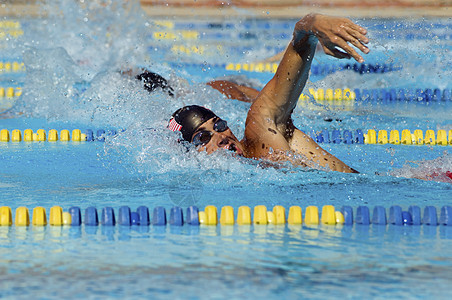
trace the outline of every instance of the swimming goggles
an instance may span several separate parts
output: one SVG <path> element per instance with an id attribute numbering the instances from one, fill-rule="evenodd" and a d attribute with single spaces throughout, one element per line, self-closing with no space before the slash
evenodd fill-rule
<path id="1" fill-rule="evenodd" d="M 205 145 L 209 143 L 213 135 L 214 134 L 210 131 L 206 130 L 203 130 L 198 132 L 194 135 L 192 139 L 192 143 L 196 146 L 198 146 Z M 215 122 L 213 126 L 214 131 L 219 132 L 223 132 L 228 129 L 227 123 L 226 121 L 219 118 Z"/>

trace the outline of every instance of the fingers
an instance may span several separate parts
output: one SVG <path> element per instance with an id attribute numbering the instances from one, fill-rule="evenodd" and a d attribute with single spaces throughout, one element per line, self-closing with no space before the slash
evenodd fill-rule
<path id="1" fill-rule="evenodd" d="M 361 63 L 365 60 L 355 51 L 356 50 L 347 43 L 349 43 L 361 51 L 366 54 L 370 51 L 364 44 L 369 42 L 368 38 L 364 35 L 367 31 L 365 29 L 351 22 L 347 22 L 341 26 L 342 30 L 337 31 L 337 36 L 335 44 L 341 48 L 357 61 Z"/>
<path id="2" fill-rule="evenodd" d="M 357 62 L 362 63 L 364 62 L 364 59 L 350 46 L 346 43 L 345 42 L 345 46 L 341 46 L 341 48 L 347 52 L 350 56 L 354 58 Z"/>
<path id="3" fill-rule="evenodd" d="M 352 22 L 350 22 L 349 26 L 354 30 L 362 34 L 363 35 L 367 34 L 367 30 L 364 28 Z"/>
<path id="4" fill-rule="evenodd" d="M 363 43 L 368 43 L 368 41 L 367 37 L 363 36 L 355 31 L 348 29 L 346 33 L 343 33 L 343 37 L 345 41 L 349 42 L 361 51 L 366 54 L 370 51 Z"/>
<path id="5" fill-rule="evenodd" d="M 346 40 L 342 39 L 344 38 L 337 37 L 334 44 L 330 45 L 326 45 L 326 47 L 332 52 L 330 53 L 334 53 L 333 57 L 334 56 L 338 58 L 348 58 L 353 57 L 356 61 L 361 63 L 365 60 L 356 52 L 354 48 L 349 45 Z M 345 54 L 336 48 L 340 48 L 345 51 L 348 56 L 345 56 L 338 53 L 340 53 Z"/>
<path id="6" fill-rule="evenodd" d="M 361 32 L 354 30 L 356 29 L 350 28 L 346 28 L 347 33 L 353 37 L 357 39 L 361 42 L 365 44 L 366 44 L 370 41 L 369 40 L 365 35 L 360 33 Z"/>

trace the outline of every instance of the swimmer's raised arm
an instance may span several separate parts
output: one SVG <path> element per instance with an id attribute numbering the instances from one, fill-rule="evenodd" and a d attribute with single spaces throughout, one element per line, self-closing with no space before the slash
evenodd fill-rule
<path id="1" fill-rule="evenodd" d="M 352 57 L 359 62 L 364 62 L 363 58 L 347 43 L 350 43 L 365 53 L 370 52 L 364 44 L 369 41 L 365 35 L 367 30 L 345 18 L 340 18 L 314 14 L 309 14 L 295 24 L 292 41 L 288 46 L 275 75 L 264 88 L 252 106 L 251 111 L 265 109 L 270 115 L 274 116 L 277 123 L 285 123 L 293 110 L 306 83 L 318 40 L 323 48 L 326 54 L 339 58 L 348 58 Z"/>
<path id="2" fill-rule="evenodd" d="M 349 43 L 365 53 L 370 52 L 364 44 L 368 42 L 365 29 L 344 18 L 333 17 L 315 14 L 309 14 L 296 23 L 292 40 L 286 50 L 279 66 L 274 76 L 267 84 L 258 96 L 249 110 L 246 123 L 244 143 L 251 157 L 268 157 L 268 153 L 283 153 L 290 151 L 301 154 L 311 161 L 323 167 L 327 166 L 333 170 L 345 172 L 353 172 L 354 170 L 324 150 L 292 124 L 291 115 L 308 78 L 310 68 L 314 55 L 316 46 L 319 41 L 326 54 L 339 58 L 348 58 L 352 57 L 359 62 L 364 62 L 362 58 Z"/>

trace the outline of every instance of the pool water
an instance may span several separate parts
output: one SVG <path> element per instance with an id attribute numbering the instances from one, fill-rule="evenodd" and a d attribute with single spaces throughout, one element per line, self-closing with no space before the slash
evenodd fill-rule
<path id="1" fill-rule="evenodd" d="M 0 74 L 1 86 L 21 87 L 23 92 L 10 110 L 0 113 L 0 129 L 46 129 L 116 130 L 118 134 L 105 137 L 105 142 L 0 142 L 0 206 L 35 208 L 60 205 L 65 211 L 72 206 L 101 208 L 144 205 L 150 208 L 197 205 L 201 210 L 208 205 L 237 207 L 264 205 L 270 210 L 276 205 L 300 207 L 334 205 L 338 211 L 343 206 L 389 207 L 398 204 L 406 211 L 410 205 L 440 207 L 451 204 L 452 184 L 446 181 L 415 179 L 427 174 L 452 170 L 450 146 L 412 145 L 324 144 L 320 145 L 362 173 L 352 175 L 291 167 L 268 168 L 258 161 L 237 158 L 226 151 L 208 155 L 177 143 L 177 134 L 166 130 L 167 118 L 182 105 L 199 104 L 210 108 L 227 120 L 235 134 L 241 137 L 249 104 L 227 99 L 204 84 L 208 80 L 225 76 L 261 88 L 271 77 L 272 73 L 225 69 L 228 64 L 239 65 L 256 63 L 283 50 L 290 39 L 294 20 L 269 20 L 246 18 L 209 20 L 197 18 L 150 20 L 142 14 L 136 2 L 121 5 L 116 1 L 105 7 L 53 1 L 43 7 L 49 14 L 45 19 L 20 19 L 24 35 L 1 42 L 1 61 L 23 61 L 26 72 Z M 43 299 L 84 297 L 90 299 L 123 297 L 210 299 L 249 297 L 302 297 L 391 298 L 450 299 L 452 230 L 450 226 L 340 225 L 296 226 L 292 225 L 212 226 L 185 226 L 126 226 L 0 227 L 0 297 L 14 299 L 33 297 Z M 356 19 L 357 23 L 369 29 L 371 54 L 365 57 L 367 65 L 392 66 L 392 70 L 362 74 L 352 69 L 340 70 L 351 61 L 338 61 L 317 52 L 307 89 L 438 89 L 451 90 L 451 21 L 447 19 Z M 294 123 L 306 132 L 357 130 L 447 130 L 452 129 L 452 99 L 429 101 L 417 99 L 409 101 L 357 100 L 347 103 L 335 101 L 318 102 L 311 98 L 297 105 L 294 115 Z M 135 80 L 119 74 L 116 70 L 144 65 L 168 78 L 178 95 L 175 100 L 159 92 L 149 95 Z"/>

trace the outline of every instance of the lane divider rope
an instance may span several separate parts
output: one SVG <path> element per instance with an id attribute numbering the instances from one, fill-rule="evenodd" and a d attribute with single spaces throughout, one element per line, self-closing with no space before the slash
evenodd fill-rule
<path id="1" fill-rule="evenodd" d="M 378 64 L 380 63 L 372 64 L 359 64 L 355 63 L 353 64 L 314 64 L 311 68 L 311 75 L 320 76 L 328 75 L 339 71 L 350 70 L 360 74 L 381 73 L 391 72 L 401 70 L 402 66 L 396 66 L 392 64 Z M 279 63 L 236 63 L 214 64 L 186 63 L 169 63 L 170 66 L 174 68 L 179 68 L 182 66 L 185 68 L 189 67 L 198 68 L 215 68 L 224 69 L 228 71 L 245 71 L 263 73 L 261 72 L 275 73 L 278 67 Z"/>
<path id="2" fill-rule="evenodd" d="M 22 95 L 22 88 L 20 87 L 9 87 L 3 88 L 5 87 L 0 87 L 0 100 L 3 98 L 10 98 L 8 99 L 19 97 Z"/>
<path id="3" fill-rule="evenodd" d="M 179 21 L 175 22 L 161 19 L 152 21 L 153 25 L 164 28 L 173 29 L 184 29 L 189 28 L 197 30 L 201 30 L 212 29 L 225 31 L 226 30 L 230 30 L 234 32 L 239 28 L 244 28 L 248 30 L 257 29 L 273 29 L 284 30 L 291 29 L 293 25 L 292 21 L 282 20 L 274 20 L 270 21 L 262 20 L 258 22 L 247 20 L 243 23 L 231 22 L 224 21 L 218 22 L 195 22 Z M 390 22 L 386 22 L 383 24 L 373 24 L 372 28 L 377 31 L 375 33 L 387 34 L 387 32 L 393 33 L 397 29 L 401 29 L 399 22 L 392 23 Z M 403 29 L 425 29 L 425 23 L 421 22 L 415 22 L 417 23 L 404 24 Z M 433 21 L 429 26 L 434 29 L 449 29 L 449 22 L 437 22 Z M 407 35 L 412 35 L 413 31 L 406 31 Z"/>
<path id="4" fill-rule="evenodd" d="M 380 101 L 413 101 L 417 102 L 426 101 L 426 102 L 433 101 L 452 101 L 452 89 L 446 89 L 442 90 L 438 88 L 433 89 L 429 88 L 403 88 L 399 89 L 393 88 L 382 88 L 380 89 L 356 89 L 354 90 L 357 100 L 361 100 Z"/>
<path id="5" fill-rule="evenodd" d="M 117 131 L 113 129 L 108 130 L 100 129 L 95 132 L 89 128 L 82 133 L 81 129 L 76 129 L 72 130 L 72 134 L 68 129 L 64 129 L 59 132 L 53 128 L 47 132 L 43 129 L 39 129 L 35 132 L 31 129 L 25 129 L 22 134 L 22 131 L 17 129 L 10 131 L 6 129 L 2 129 L 0 132 L 0 142 L 46 142 L 44 141 L 53 142 L 59 141 L 63 142 L 74 141 L 72 142 L 97 141 L 105 141 L 105 136 L 113 136 L 117 134 Z"/>
<path id="6" fill-rule="evenodd" d="M 401 136 L 398 130 L 391 130 L 389 134 L 387 130 L 380 130 L 370 129 L 365 133 L 359 129 L 354 131 L 348 130 L 332 130 L 331 135 L 327 128 L 319 132 L 314 130 L 310 134 L 311 138 L 318 143 L 351 144 L 382 144 L 405 145 L 437 145 L 441 146 L 452 145 L 452 129 L 447 132 L 444 130 L 437 130 L 436 134 L 435 131 L 430 129 L 425 131 L 425 136 L 423 131 L 419 129 L 414 130 L 413 134 L 409 129 L 402 130 Z"/>
<path id="7" fill-rule="evenodd" d="M 15 61 L 10 62 L 8 61 L 0 61 L 0 75 L 4 73 L 16 73 L 25 72 L 25 67 L 23 62 Z"/>
<path id="8" fill-rule="evenodd" d="M 392 88 L 388 89 L 371 89 L 373 90 L 361 89 L 339 88 L 335 89 L 329 88 L 325 89 L 319 88 L 320 89 L 309 88 L 308 90 L 301 94 L 299 100 L 302 101 L 306 101 L 312 99 L 312 98 L 320 103 L 323 101 L 352 101 L 356 100 L 363 101 L 381 101 L 385 102 L 402 101 L 428 102 L 432 101 L 436 102 L 441 101 L 452 101 L 452 90 L 448 89 L 423 89 L 419 88 L 415 89 L 396 89 Z M 9 98 L 20 97 L 22 94 L 22 87 L 0 87 L 0 100 L 3 98 Z"/>
<path id="9" fill-rule="evenodd" d="M 357 206 L 355 216 L 353 207 L 343 206 L 337 211 L 333 205 L 326 205 L 321 208 L 321 214 L 318 206 L 307 206 L 303 215 L 301 206 L 291 206 L 287 214 L 285 207 L 278 205 L 274 206 L 272 210 L 267 210 L 266 206 L 262 205 L 255 206 L 252 215 L 250 206 L 240 206 L 235 216 L 233 206 L 223 206 L 219 214 L 216 206 L 208 205 L 202 212 L 195 206 L 191 206 L 186 209 L 185 218 L 182 207 L 176 206 L 171 208 L 168 217 L 165 208 L 161 206 L 155 207 L 152 211 L 152 217 L 147 206 L 139 206 L 135 212 L 128 206 L 121 206 L 116 217 L 113 207 L 105 207 L 101 210 L 100 219 L 97 208 L 91 206 L 85 209 L 82 223 L 82 211 L 78 206 L 71 207 L 65 213 L 61 206 L 51 206 L 48 220 L 45 208 L 40 206 L 34 208 L 30 222 L 30 213 L 27 207 L 18 207 L 15 211 L 14 220 L 11 208 L 7 206 L 0 207 L 0 226 L 44 226 L 48 225 L 55 226 L 100 226 L 114 226 L 118 225 L 127 226 L 164 226 L 168 225 L 175 226 L 192 225 L 196 226 L 203 225 L 221 226 L 235 225 L 282 225 L 286 224 L 293 225 L 351 225 L 355 224 L 366 225 L 379 225 L 414 226 L 419 225 L 436 226 L 440 225 L 452 226 L 452 206 L 442 206 L 439 217 L 435 206 L 425 206 L 423 215 L 419 206 L 410 206 L 406 212 L 399 205 L 394 205 L 389 208 L 389 212 L 382 206 L 375 206 L 371 215 L 369 207 L 365 206 Z"/>
<path id="10" fill-rule="evenodd" d="M 0 29 L 6 28 L 9 29 L 17 29 L 21 28 L 21 24 L 20 21 L 5 20 L 1 20 L 0 23 Z"/>
<path id="11" fill-rule="evenodd" d="M 317 89 L 309 88 L 308 90 L 301 94 L 299 100 L 302 101 L 313 99 L 321 103 L 324 101 L 337 101 L 348 100 L 388 102 L 398 101 L 427 102 L 452 101 L 452 90 L 448 89 L 440 90 L 442 89 L 423 89 L 419 88 L 413 89 L 397 89 L 393 88 L 385 89 L 386 88 L 369 90 L 365 89 L 353 89 L 348 88 L 342 89 Z"/>
<path id="12" fill-rule="evenodd" d="M 325 129 L 321 131 L 311 130 L 310 137 L 318 143 L 349 144 L 382 144 L 405 145 L 436 145 L 443 146 L 452 145 L 452 128 L 447 132 L 444 130 L 425 130 L 425 136 L 423 131 L 419 129 L 414 130 L 413 133 L 408 129 L 402 130 L 401 136 L 398 130 L 391 130 L 389 134 L 387 130 L 380 130 L 370 129 L 365 133 L 359 129 L 354 131 L 350 130 L 332 130 L 331 135 L 329 130 Z M 71 132 L 66 129 L 59 131 L 52 129 L 47 132 L 43 129 L 39 129 L 35 132 L 29 128 L 23 131 L 17 129 L 10 131 L 3 128 L 0 132 L 0 142 L 54 142 L 58 141 L 65 142 L 71 141 L 75 142 L 94 141 L 105 141 L 105 137 L 117 135 L 117 131 L 113 129 L 109 130 L 100 129 L 95 132 L 90 129 L 85 130 L 83 134 L 80 129 L 75 129 Z"/>
<path id="13" fill-rule="evenodd" d="M 1 21 L 0 22 L 0 41 L 6 39 L 7 37 L 16 38 L 23 35 L 24 33 L 20 21 L 3 20 Z"/>
<path id="14" fill-rule="evenodd" d="M 200 26 L 195 26 L 192 24 L 188 24 L 187 27 L 182 27 L 174 28 L 174 23 L 172 29 L 167 26 L 168 30 L 155 31 L 148 35 L 148 39 L 155 41 L 191 41 L 196 40 L 200 41 L 204 40 L 228 40 L 232 39 L 239 40 L 257 40 L 263 37 L 260 31 L 264 26 L 253 26 L 256 28 L 249 28 L 243 31 L 243 28 L 232 26 L 221 27 L 219 26 L 207 28 L 203 23 L 204 30 L 200 31 Z M 402 31 L 394 32 L 389 32 L 386 27 L 384 30 L 373 32 L 372 37 L 379 40 L 383 39 L 416 40 L 430 40 L 434 37 L 439 40 L 448 40 L 452 35 L 445 31 L 437 30 L 434 32 L 425 33 L 418 31 L 414 32 L 409 30 L 406 32 Z M 267 32 L 265 39 L 281 39 L 286 40 L 291 38 L 287 28 L 281 28 L 281 31 L 272 30 L 274 31 L 268 33 L 268 28 L 274 28 L 275 24 L 265 28 Z M 215 28 L 213 30 L 207 31 L 206 29 Z M 221 28 L 221 32 L 215 29 L 218 29 Z M 225 29 L 231 29 L 230 31 L 226 31 Z M 186 29 L 190 27 L 190 31 Z M 256 29 L 256 33 L 252 31 Z M 291 25 L 287 27 L 293 27 Z"/>
<path id="15" fill-rule="evenodd" d="M 328 75 L 340 71 L 351 70 L 360 74 L 380 73 L 381 74 L 389 72 L 401 70 L 402 66 L 396 66 L 392 64 L 378 64 L 380 63 L 372 64 L 359 64 L 356 63 L 352 64 L 314 64 L 311 68 L 311 75 L 320 76 Z M 207 67 L 224 69 L 230 71 L 235 71 L 266 72 L 275 73 L 279 63 L 238 63 L 216 64 L 208 64 L 208 65 L 196 63 L 182 63 L 184 67 L 206 68 Z M 18 73 L 25 71 L 25 67 L 23 62 L 16 61 L 10 62 L 0 61 L 0 74 L 13 72 Z M 181 63 L 169 63 L 173 67 L 177 68 L 181 67 Z"/>

